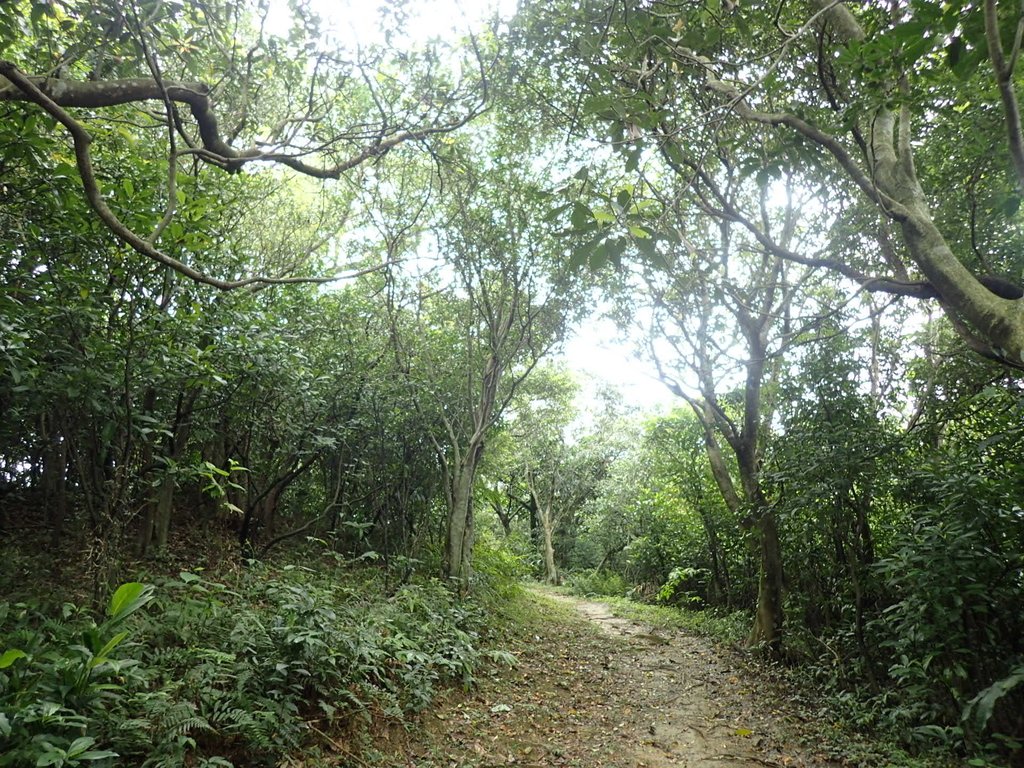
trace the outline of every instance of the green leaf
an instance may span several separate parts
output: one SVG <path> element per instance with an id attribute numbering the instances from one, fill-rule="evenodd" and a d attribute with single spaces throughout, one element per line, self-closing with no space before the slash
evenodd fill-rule
<path id="1" fill-rule="evenodd" d="M 107 657 L 112 650 L 118 645 L 128 636 L 128 632 L 124 631 L 119 633 L 112 638 L 97 652 L 95 656 L 90 662 L 89 667 L 94 668 L 107 661 Z"/>
<path id="2" fill-rule="evenodd" d="M 67 758 L 73 758 L 79 756 L 91 747 L 96 742 L 95 738 L 86 736 L 82 736 L 77 738 L 72 742 L 67 751 Z"/>
<path id="3" fill-rule="evenodd" d="M 547 223 L 555 222 L 570 206 L 568 203 L 552 209 L 543 216 L 543 221 Z"/>
<path id="4" fill-rule="evenodd" d="M 606 95 L 596 95 L 589 98 L 584 102 L 582 110 L 584 114 L 595 115 L 606 118 L 612 117 L 616 112 L 617 101 L 614 97 Z"/>
<path id="5" fill-rule="evenodd" d="M 28 654 L 19 649 L 7 649 L 0 658 L 0 669 L 4 669 L 9 667 L 19 659 L 24 658 L 28 658 Z"/>
<path id="6" fill-rule="evenodd" d="M 980 729 L 984 729 L 992 715 L 996 702 L 1024 681 L 1024 666 L 1017 666 L 1009 676 L 997 681 L 982 691 L 973 699 L 969 703 L 966 709 L 964 717 L 968 717 L 973 713 L 976 724 Z"/>
<path id="7" fill-rule="evenodd" d="M 153 586 L 136 582 L 128 582 L 119 587 L 111 598 L 107 613 L 110 620 L 115 621 L 121 620 L 145 605 L 153 598 Z"/>
<path id="8" fill-rule="evenodd" d="M 39 2 L 33 4 L 30 14 L 30 21 L 33 27 L 38 27 L 39 23 L 48 10 L 48 4 L 46 3 Z"/>
<path id="9" fill-rule="evenodd" d="M 119 753 L 107 750 L 92 750 L 78 755 L 77 759 L 81 760 L 94 761 L 114 757 L 118 757 Z"/>
<path id="10" fill-rule="evenodd" d="M 657 262 L 658 266 L 667 266 L 664 259 L 658 250 L 654 239 L 649 236 L 647 239 L 639 238 L 634 243 L 640 252 L 649 260 L 653 262 Z"/>
<path id="11" fill-rule="evenodd" d="M 570 219 L 573 228 L 578 229 L 584 229 L 591 221 L 593 217 L 591 209 L 583 203 L 577 202 L 573 204 L 573 210 Z"/>
<path id="12" fill-rule="evenodd" d="M 133 184 L 130 179 L 125 179 L 122 184 L 122 186 L 127 196 L 130 198 L 134 197 L 135 192 Z"/>
<path id="13" fill-rule="evenodd" d="M 78 173 L 76 166 L 65 161 L 61 161 L 52 170 L 51 175 L 56 178 L 73 178 L 77 177 Z"/>
<path id="14" fill-rule="evenodd" d="M 625 166 L 625 170 L 628 172 L 632 172 L 638 170 L 643 151 L 643 146 L 638 146 L 627 155 Z"/>
<path id="15" fill-rule="evenodd" d="M 43 766 L 59 765 L 63 765 L 66 759 L 66 755 L 63 751 L 52 747 L 45 753 L 37 759 L 35 765 L 39 768 Z"/>

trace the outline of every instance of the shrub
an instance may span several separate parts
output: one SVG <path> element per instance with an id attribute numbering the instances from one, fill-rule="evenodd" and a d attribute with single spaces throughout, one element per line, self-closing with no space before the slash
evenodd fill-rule
<path id="1" fill-rule="evenodd" d="M 531 548 L 528 542 L 519 541 L 514 538 L 499 539 L 484 530 L 475 542 L 473 563 L 477 584 L 483 591 L 484 600 L 492 596 L 503 602 L 519 591 L 522 580 L 530 574 L 531 568 L 528 558 Z"/>
<path id="2" fill-rule="evenodd" d="M 677 568 L 670 572 L 668 578 L 660 588 L 655 598 L 656 602 L 662 605 L 671 605 L 693 609 L 700 609 L 704 607 L 706 600 L 706 590 L 710 574 L 709 570 L 689 567 Z"/>
<path id="3" fill-rule="evenodd" d="M 0 756 L 0 765 L 71 766 L 108 763 L 119 754 L 96 746 L 111 742 L 110 714 L 131 690 L 146 681 L 137 667 L 137 660 L 120 656 L 126 640 L 135 632 L 124 628 L 125 620 L 152 599 L 152 587 L 137 582 L 122 585 L 109 600 L 106 620 L 99 624 L 89 615 L 70 604 L 63 605 L 59 618 L 51 618 L 25 604 L 0 603 L 0 627 L 8 645 L 0 656 L 0 735 L 4 736 L 5 750 Z"/>
<path id="4" fill-rule="evenodd" d="M 626 595 L 629 590 L 629 586 L 625 580 L 620 574 L 605 570 L 592 570 L 572 573 L 567 580 L 567 585 L 572 592 L 584 596 L 607 596 L 622 597 Z"/>
<path id="5" fill-rule="evenodd" d="M 0 607 L 0 627 L 11 645 L 0 656 L 0 733 L 8 746 L 0 758 L 0 765 L 140 765 L 152 768 L 189 764 L 271 766 L 302 750 L 314 748 L 321 734 L 381 718 L 400 719 L 427 706 L 442 685 L 471 685 L 478 666 L 489 657 L 505 661 L 508 657 L 481 649 L 478 634 L 484 616 L 475 604 L 456 601 L 438 581 L 405 585 L 388 597 L 380 591 L 375 577 L 338 583 L 328 575 L 292 566 L 276 572 L 255 564 L 232 586 L 185 572 L 175 579 L 157 580 L 156 589 L 133 583 L 116 591 L 106 621 L 99 625 L 86 613 L 68 604 L 57 621 L 25 605 Z M 155 596 L 147 611 L 134 612 Z"/>

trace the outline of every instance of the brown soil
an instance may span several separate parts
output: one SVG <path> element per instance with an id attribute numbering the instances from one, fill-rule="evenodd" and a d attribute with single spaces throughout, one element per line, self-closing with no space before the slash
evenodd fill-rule
<path id="1" fill-rule="evenodd" d="M 831 764 L 812 749 L 798 746 L 792 735 L 798 719 L 778 706 L 778 694 L 769 683 L 742 672 L 739 659 L 708 641 L 676 630 L 660 630 L 614 615 L 606 604 L 534 589 L 530 599 L 537 603 L 537 618 L 524 618 L 514 631 L 513 646 L 519 661 L 515 669 L 496 670 L 468 695 L 454 698 L 423 717 L 422 730 L 394 743 L 389 763 L 410 768 L 449 768 L 502 766 L 604 768 L 742 768 L 768 766 L 825 766 Z"/>

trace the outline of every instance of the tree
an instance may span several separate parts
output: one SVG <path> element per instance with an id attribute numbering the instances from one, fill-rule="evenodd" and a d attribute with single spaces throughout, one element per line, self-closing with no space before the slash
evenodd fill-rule
<path id="1" fill-rule="evenodd" d="M 671 270 L 640 265 L 634 273 L 652 299 L 649 309 L 650 327 L 645 334 L 649 355 L 669 389 L 689 405 L 704 431 L 704 444 L 711 471 L 725 505 L 756 536 L 760 565 L 757 607 L 750 640 L 777 654 L 781 647 L 783 623 L 783 558 L 776 514 L 761 481 L 761 465 L 774 412 L 771 392 L 787 351 L 796 341 L 806 341 L 827 308 L 795 303 L 796 290 L 806 287 L 809 276 L 764 247 L 746 229 L 723 222 L 704 231 L 701 218 L 679 213 L 676 225 L 687 247 L 680 257 L 668 253 L 666 261 L 676 260 Z M 792 192 L 780 209 L 772 209 L 767 184 L 759 192 L 763 216 L 756 233 L 772 233 L 787 245 L 798 241 L 795 224 L 798 206 Z M 746 191 L 742 180 L 724 180 L 727 201 L 743 201 Z M 635 314 L 635 294 L 631 290 L 621 301 L 619 313 Z"/>
<path id="2" fill-rule="evenodd" d="M 550 240 L 536 225 L 542 200 L 535 187 L 510 164 L 498 163 L 485 178 L 459 162 L 458 174 L 447 178 L 450 187 L 444 226 L 438 229 L 437 248 L 452 276 L 449 287 L 421 280 L 405 289 L 397 283 L 391 297 L 393 335 L 398 361 L 423 413 L 437 419 L 439 429 L 431 434 L 442 475 L 448 513 L 445 553 L 445 573 L 463 593 L 469 589 L 474 536 L 473 489 L 488 438 L 520 385 L 563 334 L 570 305 L 566 295 L 554 289 L 549 274 L 558 270 L 551 262 Z M 385 241 L 398 243 L 399 239 L 385 236 Z"/>
<path id="3" fill-rule="evenodd" d="M 59 179 L 78 179 L 88 204 L 105 227 L 125 246 L 191 279 L 221 289 L 267 284 L 331 280 L 338 276 L 314 277 L 302 274 L 311 253 L 295 252 L 275 275 L 218 277 L 199 263 L 200 252 L 173 253 L 180 239 L 171 225 L 184 219 L 191 183 L 208 166 L 235 173 L 254 163 L 273 163 L 314 179 L 336 179 L 401 145 L 422 142 L 465 125 L 482 111 L 486 97 L 486 76 L 480 49 L 473 48 L 461 79 L 451 73 L 436 50 L 400 51 L 381 44 L 350 51 L 330 42 L 314 14 L 297 4 L 288 30 L 271 29 L 268 4 L 219 2 L 105 2 L 21 0 L 0 7 L 0 78 L 0 98 L 13 112 L 35 116 L 29 132 L 45 135 L 60 147 L 51 161 Z M 109 163 L 164 165 L 162 194 L 147 193 L 142 211 L 134 200 L 112 205 L 104 170 Z M 126 123 L 147 136 L 142 146 L 119 140 L 129 134 Z"/>
<path id="4" fill-rule="evenodd" d="M 609 125 L 613 144 L 639 172 L 649 167 L 656 187 L 666 166 L 688 190 L 688 203 L 707 217 L 746 229 L 766 251 L 783 260 L 833 271 L 869 290 L 937 300 L 958 334 L 976 352 L 1016 368 L 1024 365 L 1024 290 L 998 280 L 999 273 L 1020 276 L 1021 231 L 1016 216 L 1024 174 L 1024 152 L 1015 81 L 1021 11 L 993 0 L 981 4 L 922 2 L 876 6 L 823 1 L 791 4 L 710 2 L 685 10 L 670 2 L 607 4 L 600 9 L 571 3 L 534 6 L 523 20 L 524 45 L 541 44 L 535 55 L 565 81 L 573 83 L 578 127 L 595 118 Z M 761 228 L 756 195 L 737 201 L 727 195 L 726 180 L 740 175 L 756 186 L 780 175 L 780 169 L 792 169 L 797 187 L 815 190 L 821 203 L 805 209 L 806 220 L 829 218 L 832 225 L 826 252 L 813 242 L 794 249 Z M 638 218 L 625 204 L 621 219 Z M 650 166 L 653 149 L 662 163 Z"/>
<path id="5" fill-rule="evenodd" d="M 507 494 L 530 511 L 536 531 L 545 579 L 554 585 L 561 582 L 559 563 L 568 561 L 566 550 L 556 551 L 556 534 L 576 529 L 576 519 L 584 507 L 595 495 L 599 484 L 618 450 L 614 426 L 615 408 L 610 406 L 604 413 L 589 413 L 590 424 L 574 403 L 580 396 L 580 388 L 567 371 L 548 366 L 538 369 L 518 392 L 510 407 L 493 473 L 505 478 Z"/>
<path id="6" fill-rule="evenodd" d="M 648 424 L 645 437 L 647 461 L 658 481 L 671 489 L 671 493 L 678 498 L 678 505 L 686 508 L 699 518 L 704 537 L 706 550 L 706 566 L 710 574 L 706 600 L 710 605 L 728 607 L 752 601 L 755 595 L 745 587 L 749 579 L 742 578 L 734 564 L 732 554 L 738 547 L 730 541 L 730 534 L 740 526 L 740 519 L 734 510 L 729 508 L 713 478 L 707 456 L 706 431 L 703 422 L 697 419 L 692 411 L 677 410 Z M 691 567 L 700 567 L 703 563 L 691 563 Z"/>

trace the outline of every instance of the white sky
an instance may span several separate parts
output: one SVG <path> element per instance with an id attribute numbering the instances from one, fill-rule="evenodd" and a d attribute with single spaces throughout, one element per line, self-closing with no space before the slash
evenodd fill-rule
<path id="1" fill-rule="evenodd" d="M 581 372 L 608 383 L 622 392 L 626 404 L 643 412 L 653 414 L 667 413 L 672 406 L 681 404 L 657 378 L 656 372 L 650 364 L 635 358 L 631 342 L 612 320 L 596 317 L 583 321 L 565 344 L 562 356 L 571 370 Z M 586 381 L 580 381 L 584 386 L 583 397 L 593 396 L 587 393 Z"/>
<path id="2" fill-rule="evenodd" d="M 517 0 L 413 0 L 404 4 L 410 16 L 405 32 L 410 42 L 418 44 L 434 38 L 449 39 L 463 35 L 469 31 L 479 31 L 496 10 L 504 20 L 512 17 L 517 9 Z M 324 33 L 344 45 L 383 43 L 380 21 L 381 7 L 397 4 L 392 0 L 310 0 L 309 7 L 322 18 Z M 286 29 L 290 15 L 286 0 L 272 0 L 268 17 L 269 29 Z"/>

